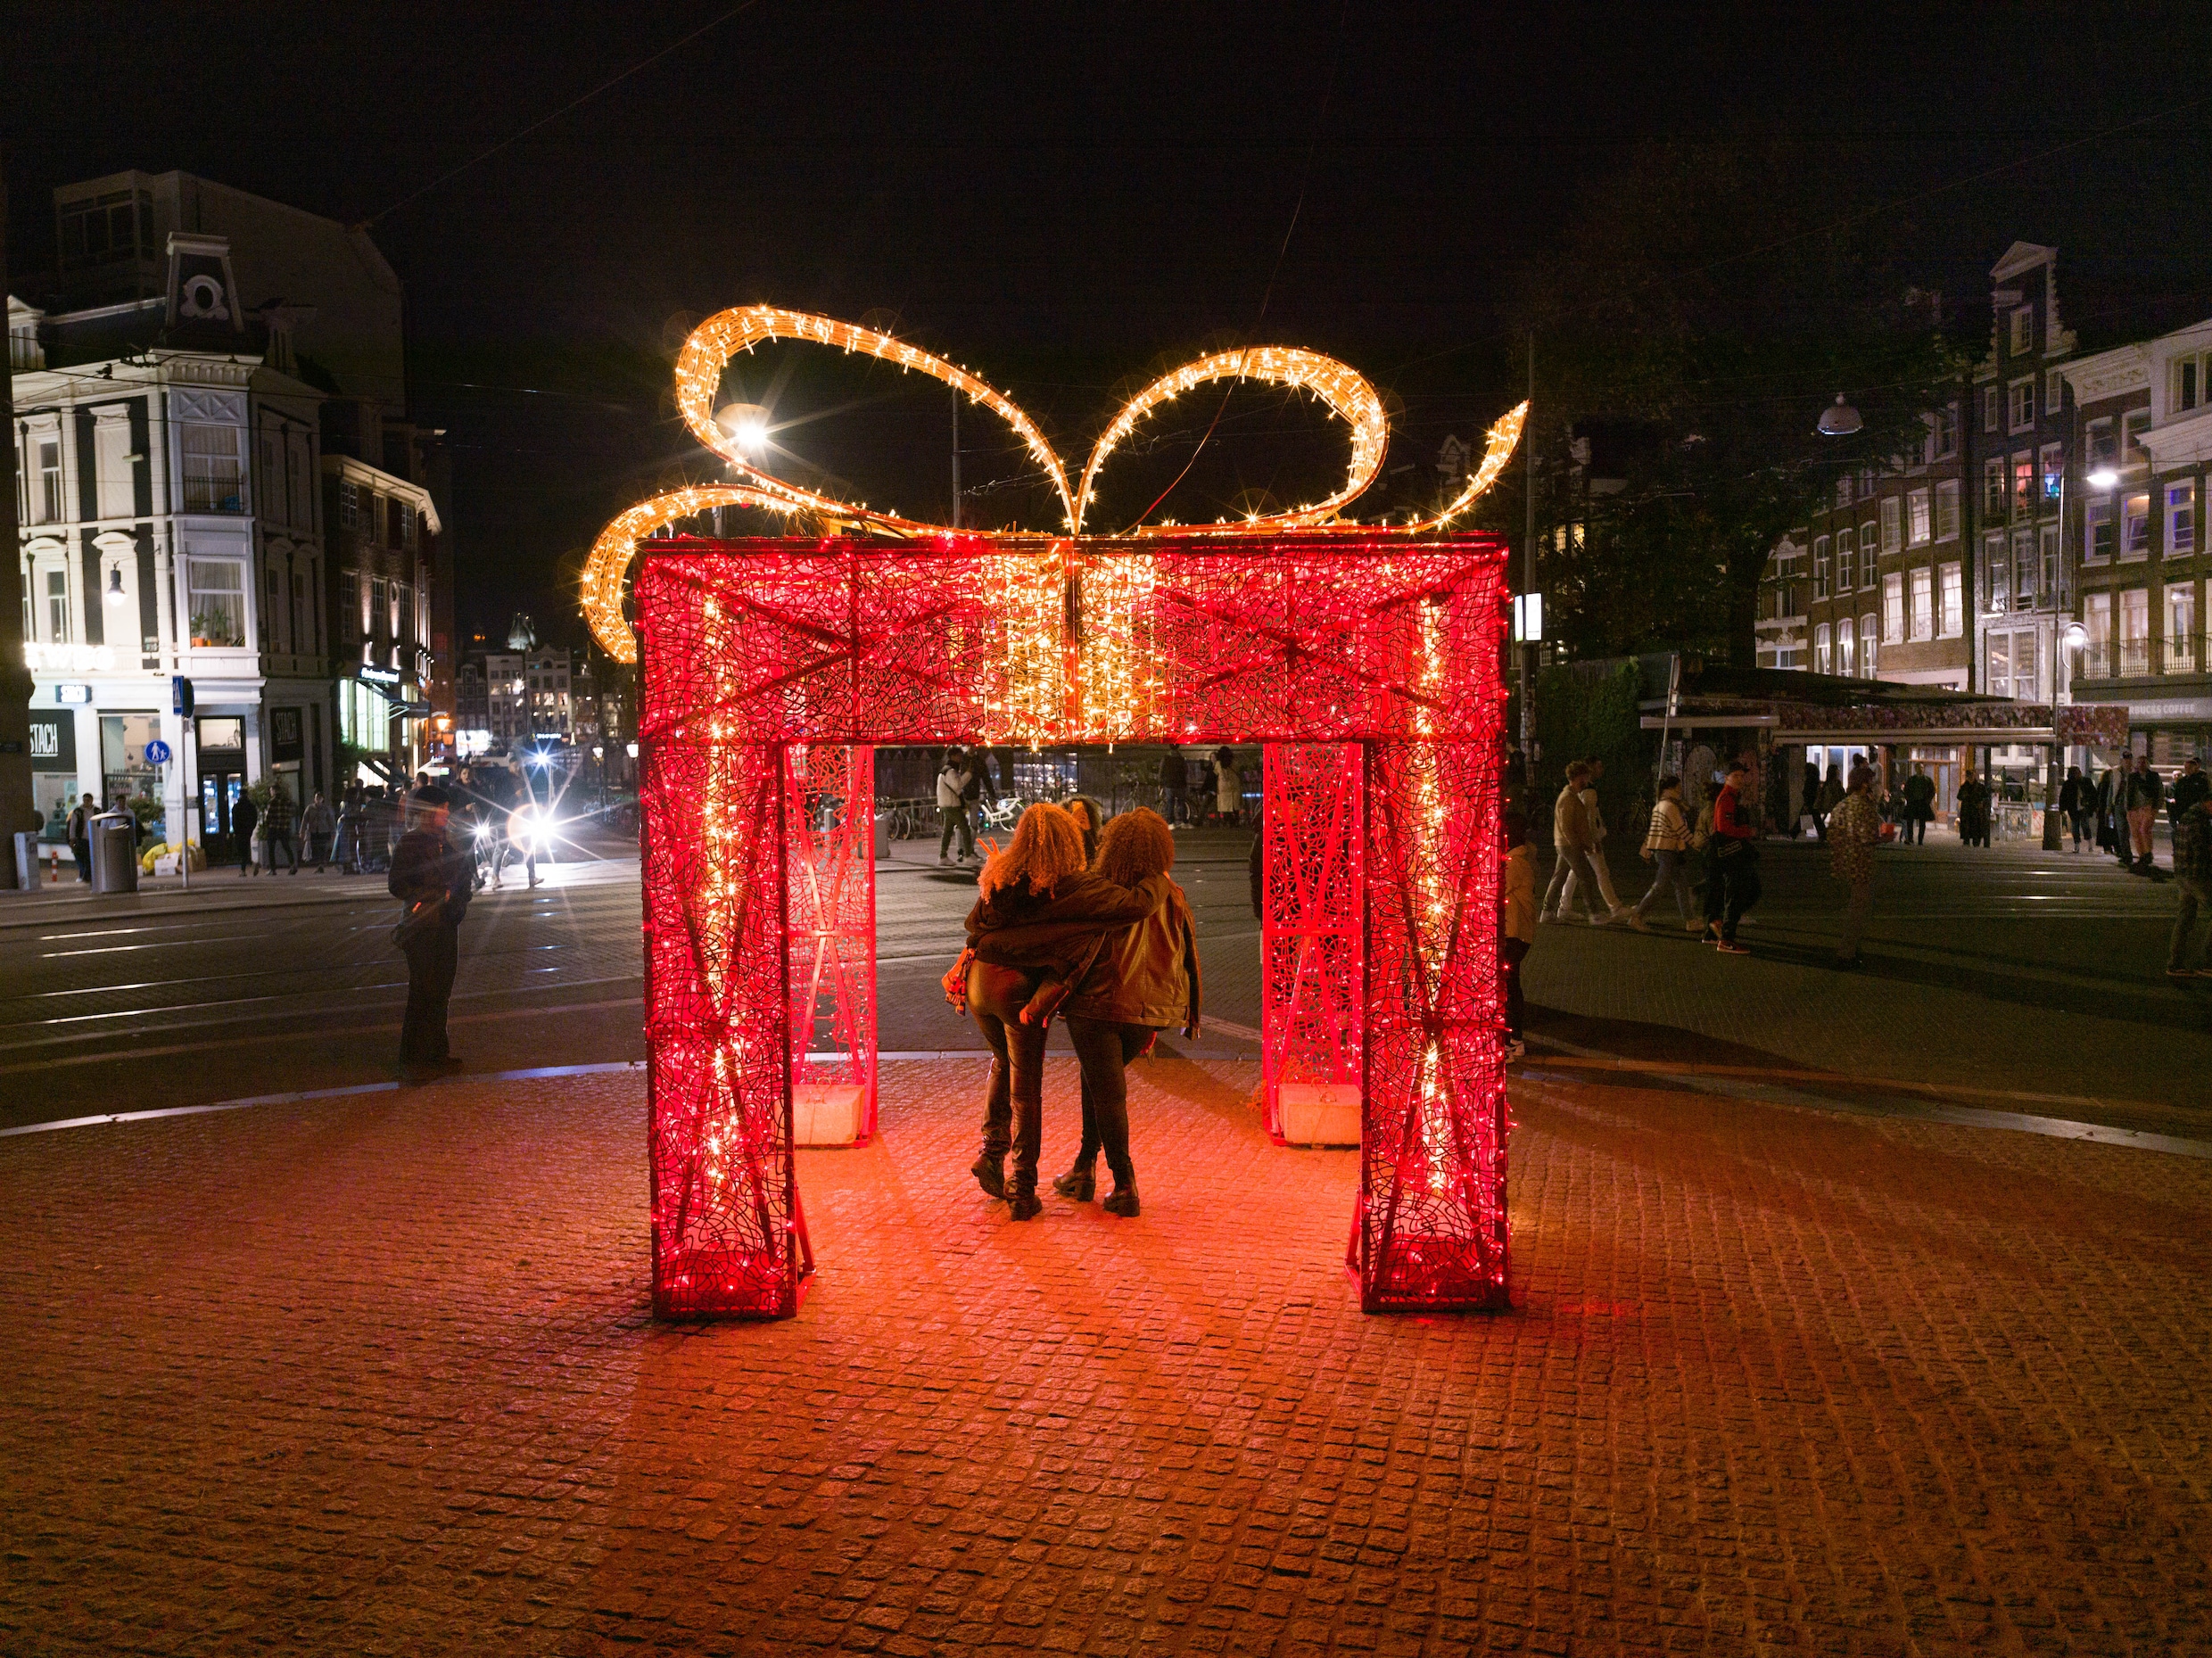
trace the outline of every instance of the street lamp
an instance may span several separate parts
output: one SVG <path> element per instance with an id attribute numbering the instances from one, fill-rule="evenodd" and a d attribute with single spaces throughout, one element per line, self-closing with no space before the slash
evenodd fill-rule
<path id="1" fill-rule="evenodd" d="M 1817 424 L 1817 430 L 1821 435 L 1834 437 L 1850 435 L 1862 430 L 1863 422 L 1858 411 L 1845 400 L 1845 394 L 1838 392 L 1835 404 L 1824 410 Z"/>
<path id="2" fill-rule="evenodd" d="M 2110 491 L 2119 481 L 2117 472 L 2109 466 L 2099 468 L 2086 474 L 2085 481 L 2090 486 L 2101 491 Z"/>
<path id="3" fill-rule="evenodd" d="M 120 565 L 111 565 L 110 569 L 110 581 L 105 592 L 105 601 L 109 606 L 121 606 L 128 603 L 128 597 L 122 587 Z"/>

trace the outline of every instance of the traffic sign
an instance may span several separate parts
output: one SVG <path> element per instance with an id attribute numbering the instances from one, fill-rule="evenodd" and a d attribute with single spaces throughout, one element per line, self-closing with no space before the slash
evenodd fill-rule
<path id="1" fill-rule="evenodd" d="M 158 765 L 167 763 L 172 757 L 172 749 L 164 740 L 155 738 L 147 742 L 144 747 L 145 757 L 149 763 Z"/>

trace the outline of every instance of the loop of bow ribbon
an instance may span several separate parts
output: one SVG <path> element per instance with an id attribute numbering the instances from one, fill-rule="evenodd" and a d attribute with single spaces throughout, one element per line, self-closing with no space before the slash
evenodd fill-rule
<path id="1" fill-rule="evenodd" d="M 1338 359 L 1298 348 L 1267 345 L 1216 353 L 1174 369 L 1137 393 L 1097 439 L 1077 485 L 1034 421 L 1012 400 L 962 367 L 879 332 L 822 316 L 763 305 L 724 309 L 693 330 L 674 369 L 678 408 L 693 433 L 743 481 L 735 484 L 692 486 L 648 499 L 619 514 L 603 531 L 588 558 L 583 582 L 585 615 L 600 645 L 617 661 L 636 661 L 636 639 L 621 608 L 623 581 L 640 540 L 669 524 L 717 507 L 752 507 L 887 535 L 905 537 L 955 533 L 949 526 L 913 520 L 821 494 L 762 472 L 714 418 L 724 367 L 733 356 L 767 340 L 789 340 L 863 352 L 944 382 L 1005 420 L 1052 484 L 1061 503 L 1067 534 L 1079 536 L 1104 461 L 1154 407 L 1199 385 L 1230 378 L 1259 380 L 1313 392 L 1350 426 L 1350 463 L 1343 487 L 1325 499 L 1290 512 L 1250 516 L 1218 525 L 1140 525 L 1127 532 L 1135 537 L 1249 536 L 1301 530 L 1411 536 L 1440 529 L 1459 516 L 1496 481 L 1520 441 L 1529 406 L 1523 401 L 1490 426 L 1482 459 L 1455 499 L 1432 517 L 1386 527 L 1344 523 L 1334 516 L 1366 490 L 1381 470 L 1389 432 L 1382 396 L 1365 376 Z"/>

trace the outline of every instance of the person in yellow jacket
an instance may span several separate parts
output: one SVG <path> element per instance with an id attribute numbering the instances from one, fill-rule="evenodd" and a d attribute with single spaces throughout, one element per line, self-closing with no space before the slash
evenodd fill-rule
<path id="1" fill-rule="evenodd" d="M 1524 1003 L 1522 983 L 1522 966 L 1537 936 L 1538 897 L 1535 866 L 1523 815 L 1509 812 L 1504 819 L 1504 836 L 1507 849 L 1504 866 L 1502 932 L 1499 945 L 1499 961 L 1507 1040 L 1506 1057 L 1510 1063 L 1526 1055 L 1523 1031 Z"/>

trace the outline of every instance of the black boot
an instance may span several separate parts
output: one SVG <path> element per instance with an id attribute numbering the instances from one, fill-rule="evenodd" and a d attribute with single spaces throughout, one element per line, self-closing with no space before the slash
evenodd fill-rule
<path id="1" fill-rule="evenodd" d="M 1026 1221 L 1042 1213 L 1043 1206 L 1037 1196 L 1033 1182 L 1019 1183 L 1009 1194 L 1011 1218 L 1015 1221 Z"/>
<path id="2" fill-rule="evenodd" d="M 1140 1212 L 1139 1198 L 1133 1173 L 1127 1177 L 1117 1175 L 1113 1191 L 1104 1200 L 1102 1207 L 1106 1213 L 1125 1217 L 1135 1217 Z"/>
<path id="3" fill-rule="evenodd" d="M 1078 1162 L 1066 1174 L 1053 1180 L 1052 1188 L 1060 1195 L 1078 1202 L 1092 1201 L 1095 1194 L 1094 1165 Z"/>
<path id="4" fill-rule="evenodd" d="M 986 1148 L 971 1165 L 971 1171 L 981 1189 L 992 1199 L 1003 1199 L 1006 1195 L 1003 1167 L 1005 1154 L 1003 1151 L 994 1152 Z"/>

